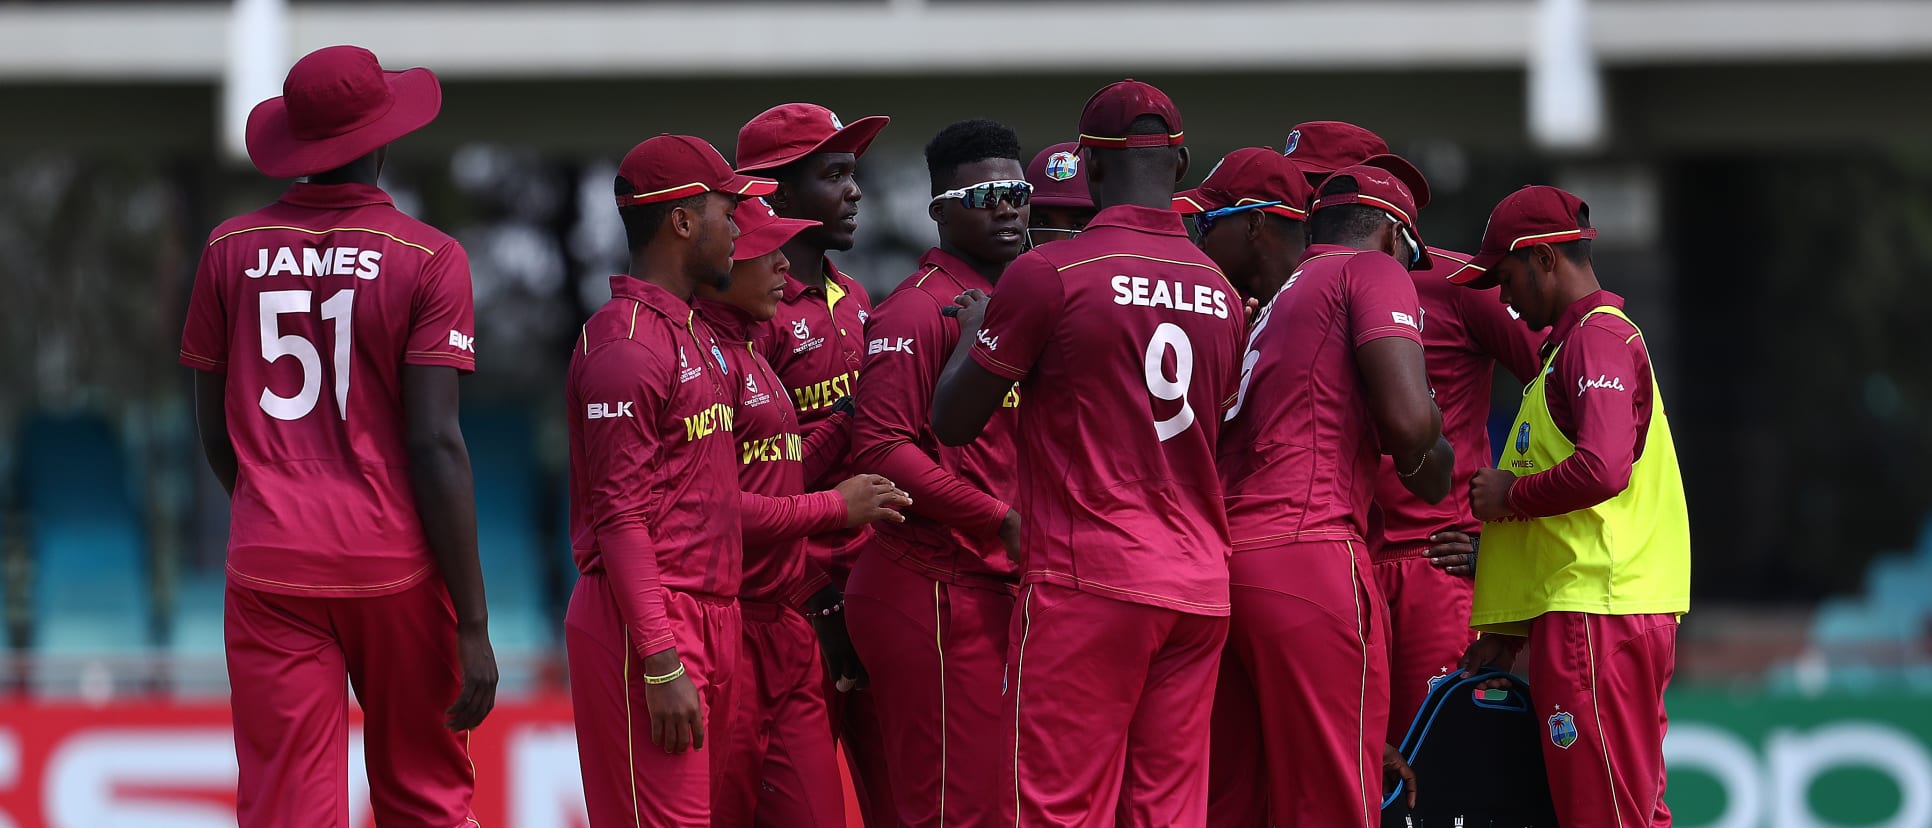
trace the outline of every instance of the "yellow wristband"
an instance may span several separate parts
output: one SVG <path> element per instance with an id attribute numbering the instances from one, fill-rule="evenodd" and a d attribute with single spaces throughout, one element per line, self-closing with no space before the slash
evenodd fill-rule
<path id="1" fill-rule="evenodd" d="M 647 674 L 642 677 L 648 685 L 661 685 L 670 683 L 682 677 L 687 673 L 684 665 L 681 662 L 674 671 L 662 676 L 651 676 Z"/>

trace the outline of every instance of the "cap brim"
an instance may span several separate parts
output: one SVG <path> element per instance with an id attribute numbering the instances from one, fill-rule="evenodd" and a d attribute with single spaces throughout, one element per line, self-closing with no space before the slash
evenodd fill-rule
<path id="1" fill-rule="evenodd" d="M 1497 282 L 1493 270 L 1507 253 L 1478 253 L 1467 263 L 1448 274 L 1445 278 L 1452 284 L 1474 288 L 1486 288 L 1494 286 Z"/>
<path id="2" fill-rule="evenodd" d="M 273 178 L 297 178 L 339 168 L 431 123 L 439 113 L 442 96 L 439 81 L 431 71 L 422 67 L 399 71 L 383 71 L 394 100 L 390 110 L 370 123 L 344 133 L 317 139 L 300 139 L 293 134 L 284 97 L 271 98 L 256 105 L 246 122 L 245 143 L 250 160 L 264 174 Z"/>
<path id="3" fill-rule="evenodd" d="M 1196 188 L 1175 194 L 1172 199 L 1172 210 L 1185 215 L 1204 213 L 1225 206 L 1216 199 L 1206 194 L 1200 188 Z"/>
<path id="4" fill-rule="evenodd" d="M 1426 178 L 1419 169 L 1406 159 L 1394 154 L 1380 154 L 1361 161 L 1361 166 L 1369 166 L 1388 170 L 1404 183 L 1409 189 L 1417 210 L 1425 208 L 1430 200 L 1430 189 Z"/>
<path id="5" fill-rule="evenodd" d="M 776 218 L 754 230 L 743 234 L 735 242 L 732 257 L 736 262 L 759 258 L 782 247 L 805 228 L 821 225 L 819 221 L 784 218 Z"/>
<path id="6" fill-rule="evenodd" d="M 891 122 L 889 116 L 866 116 L 844 126 L 815 145 L 798 149 L 782 155 L 756 160 L 751 164 L 739 167 L 737 172 L 748 173 L 780 169 L 808 156 L 821 153 L 850 152 L 856 157 L 862 157 L 881 131 Z"/>
<path id="7" fill-rule="evenodd" d="M 768 195 L 776 191 L 777 183 L 774 179 L 744 175 L 735 173 L 717 189 L 742 198 Z"/>

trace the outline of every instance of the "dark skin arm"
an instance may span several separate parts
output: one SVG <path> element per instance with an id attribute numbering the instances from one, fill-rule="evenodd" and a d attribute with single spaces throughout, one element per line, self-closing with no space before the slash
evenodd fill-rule
<path id="1" fill-rule="evenodd" d="M 1454 460 L 1453 450 L 1441 436 L 1441 416 L 1428 387 L 1423 347 L 1410 339 L 1390 336 L 1372 340 L 1356 349 L 1356 361 L 1365 383 L 1369 407 L 1383 451 L 1391 456 L 1405 488 L 1430 504 L 1439 502 L 1449 491 Z"/>
<path id="2" fill-rule="evenodd" d="M 238 477 L 238 459 L 227 430 L 225 414 L 225 372 L 195 371 L 196 418 L 200 441 L 209 466 L 228 494 L 232 497 Z"/>
<path id="3" fill-rule="evenodd" d="M 961 333 L 959 342 L 941 374 L 935 390 L 931 417 L 934 433 L 943 444 L 953 446 L 965 445 L 977 438 L 990 418 L 999 409 L 1014 382 L 982 367 L 968 355 L 977 339 L 987 300 L 986 294 L 976 289 L 967 291 L 956 300 L 961 309 L 958 315 Z"/>
<path id="4" fill-rule="evenodd" d="M 405 365 L 402 382 L 411 486 L 430 551 L 449 592 L 457 619 L 457 651 L 462 687 L 446 715 L 446 726 L 455 731 L 467 731 L 479 725 L 493 708 L 498 672 L 487 631 L 487 609 L 478 552 L 473 482 L 469 458 L 459 425 L 458 371 L 451 367 Z"/>

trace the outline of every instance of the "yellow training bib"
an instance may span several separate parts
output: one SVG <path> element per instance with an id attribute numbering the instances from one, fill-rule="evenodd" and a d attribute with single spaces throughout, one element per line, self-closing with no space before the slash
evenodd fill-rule
<path id="1" fill-rule="evenodd" d="M 1571 513 L 1536 519 L 1509 518 L 1485 523 L 1475 581 L 1471 626 L 1486 632 L 1524 635 L 1529 621 L 1551 610 L 1616 615 L 1671 613 L 1680 615 L 1688 611 L 1690 549 L 1687 510 L 1672 435 L 1653 373 L 1652 411 L 1643 453 L 1635 462 L 1627 489 L 1607 501 Z M 1575 453 L 1575 446 L 1552 421 L 1547 400 L 1547 381 L 1562 343 L 1552 350 L 1540 374 L 1529 386 L 1498 466 L 1519 477 L 1546 471 Z M 1611 305 L 1594 308 L 1589 315 L 1608 313 L 1629 321 L 1625 313 Z"/>

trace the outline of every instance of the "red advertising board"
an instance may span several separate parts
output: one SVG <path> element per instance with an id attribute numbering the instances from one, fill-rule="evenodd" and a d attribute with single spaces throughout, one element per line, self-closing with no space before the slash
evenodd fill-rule
<path id="1" fill-rule="evenodd" d="M 181 703 L 163 699 L 98 707 L 53 703 L 0 702 L 0 828 L 234 828 L 234 811 L 236 767 L 227 705 L 220 703 Z M 482 825 L 522 828 L 587 828 L 569 702 L 562 697 L 499 705 L 471 742 L 478 778 L 474 809 Z M 371 828 L 358 714 L 351 729 L 351 828 Z"/>

